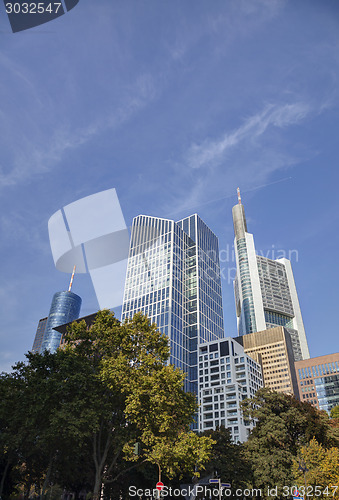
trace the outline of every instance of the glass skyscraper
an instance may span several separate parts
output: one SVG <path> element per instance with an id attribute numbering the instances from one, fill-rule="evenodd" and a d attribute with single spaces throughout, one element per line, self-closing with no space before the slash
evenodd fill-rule
<path id="1" fill-rule="evenodd" d="M 47 350 L 54 353 L 60 344 L 61 334 L 57 331 L 53 329 L 56 327 L 71 322 L 79 318 L 80 310 L 82 301 L 81 297 L 70 291 L 65 291 L 61 292 L 58 292 L 54 294 L 50 310 L 47 321 L 43 339 L 40 352 Z"/>
<path id="2" fill-rule="evenodd" d="M 188 374 L 185 389 L 198 393 L 197 355 L 198 345 L 224 337 L 218 239 L 196 213 L 177 222 L 170 220 L 141 215 L 135 218 L 133 222 L 123 304 L 122 319 L 131 318 L 136 312 L 141 311 L 157 324 L 159 330 L 169 336 L 170 348 L 170 362 Z"/>
<path id="3" fill-rule="evenodd" d="M 41 349 L 44 336 L 46 329 L 46 328 L 48 317 L 47 317 L 40 319 L 38 325 L 34 341 L 32 348 L 32 353 L 41 352 Z"/>
<path id="4" fill-rule="evenodd" d="M 309 358 L 309 351 L 298 298 L 290 261 L 285 258 L 274 260 L 257 255 L 252 234 L 248 233 L 244 209 L 238 192 L 239 203 L 232 210 L 235 236 L 235 251 L 237 267 L 237 272 L 234 284 L 236 308 L 238 320 L 238 332 L 240 336 L 280 326 L 285 327 L 291 337 L 295 361 Z"/>

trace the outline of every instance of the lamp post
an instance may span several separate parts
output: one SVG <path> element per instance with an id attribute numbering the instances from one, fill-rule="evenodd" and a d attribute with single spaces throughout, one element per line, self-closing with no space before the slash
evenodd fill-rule
<path id="1" fill-rule="evenodd" d="M 307 489 L 306 476 L 306 472 L 310 471 L 309 470 L 306 465 L 304 459 L 299 459 L 299 465 L 298 470 L 302 471 L 304 476 L 305 494 L 305 499 L 307 500 Z"/>

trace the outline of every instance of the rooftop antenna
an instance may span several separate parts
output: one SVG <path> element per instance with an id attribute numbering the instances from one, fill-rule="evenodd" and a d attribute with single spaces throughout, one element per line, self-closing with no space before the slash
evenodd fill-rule
<path id="1" fill-rule="evenodd" d="M 76 266 L 75 264 L 74 266 L 71 278 L 69 287 L 68 291 L 70 292 L 72 287 L 74 277 Z"/>
<path id="2" fill-rule="evenodd" d="M 238 200 L 238 204 L 241 204 L 241 199 L 240 190 L 238 186 L 237 190 Z"/>

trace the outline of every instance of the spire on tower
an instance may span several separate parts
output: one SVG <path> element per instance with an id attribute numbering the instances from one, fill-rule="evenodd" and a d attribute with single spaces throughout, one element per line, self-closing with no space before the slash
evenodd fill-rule
<path id="1" fill-rule="evenodd" d="M 74 266 L 71 278 L 69 287 L 68 291 L 70 292 L 72 287 L 74 277 L 76 266 Z"/>
<path id="2" fill-rule="evenodd" d="M 237 190 L 238 200 L 238 204 L 242 205 L 241 204 L 241 199 L 240 190 L 238 186 Z"/>

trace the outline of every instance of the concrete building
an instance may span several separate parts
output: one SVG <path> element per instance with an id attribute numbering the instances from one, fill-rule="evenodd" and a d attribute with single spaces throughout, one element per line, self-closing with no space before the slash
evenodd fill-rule
<path id="1" fill-rule="evenodd" d="M 293 348 L 290 336 L 287 330 L 284 327 L 280 326 L 269 329 L 241 336 L 235 339 L 243 346 L 245 352 L 261 365 L 262 369 L 264 386 L 274 389 L 275 391 L 298 396 L 298 391 L 296 377 L 294 367 L 294 361 Z"/>
<path id="2" fill-rule="evenodd" d="M 157 324 L 160 331 L 169 336 L 170 348 L 170 362 L 188 374 L 185 389 L 198 393 L 198 377 L 197 358 L 200 344 L 224 337 L 218 238 L 196 214 L 177 222 L 170 220 L 140 215 L 133 220 L 131 239 L 128 261 L 122 315 L 122 320 L 133 315 L 140 310 Z"/>
<path id="3" fill-rule="evenodd" d="M 308 402 L 319 409 L 329 412 L 335 406 L 339 405 L 339 353 L 316 357 L 305 360 L 299 361 L 295 363 L 295 368 L 297 379 L 299 395 L 301 401 Z"/>
<path id="4" fill-rule="evenodd" d="M 238 321 L 238 332 L 240 336 L 280 326 L 285 327 L 290 334 L 295 360 L 305 359 L 309 358 L 309 352 L 297 293 L 290 261 L 285 258 L 274 260 L 257 255 L 252 234 L 248 233 L 244 209 L 238 188 L 238 204 L 232 209 L 235 237 L 235 249 L 237 272 L 234 284 L 236 310 Z"/>
<path id="5" fill-rule="evenodd" d="M 262 371 L 260 365 L 244 352 L 244 348 L 234 339 L 227 338 L 199 345 L 199 423 L 198 427 L 200 432 L 210 429 L 214 429 L 218 426 L 223 426 L 229 428 L 234 442 L 244 442 L 247 438 L 252 425 L 244 421 L 240 408 L 240 404 L 243 399 L 254 396 L 257 390 L 263 386 Z"/>

